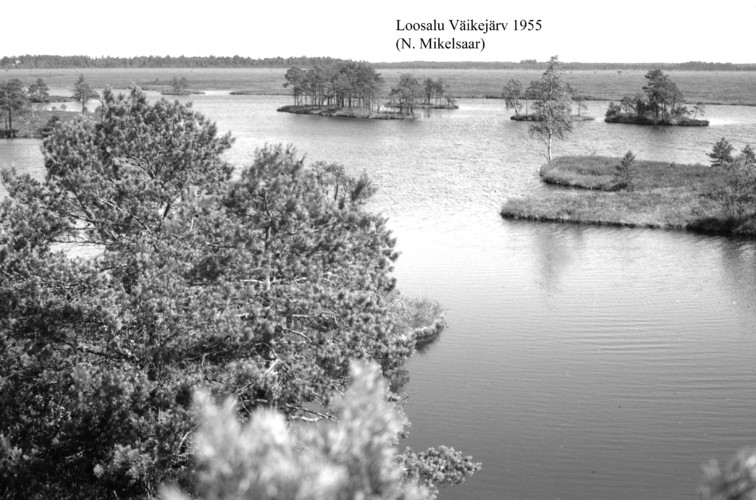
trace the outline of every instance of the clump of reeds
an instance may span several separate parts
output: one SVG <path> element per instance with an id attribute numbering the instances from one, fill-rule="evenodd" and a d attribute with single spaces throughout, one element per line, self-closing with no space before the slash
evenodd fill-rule
<path id="1" fill-rule="evenodd" d="M 408 297 L 395 292 L 390 296 L 390 302 L 394 310 L 396 323 L 398 330 L 413 337 L 417 344 L 426 343 L 436 338 L 446 325 L 443 313 L 443 307 L 436 301 L 426 298 L 418 298 Z"/>

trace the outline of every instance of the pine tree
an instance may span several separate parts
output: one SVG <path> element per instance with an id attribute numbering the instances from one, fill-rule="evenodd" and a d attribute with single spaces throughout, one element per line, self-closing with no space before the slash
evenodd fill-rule
<path id="1" fill-rule="evenodd" d="M 29 101 L 28 96 L 22 82 L 18 79 L 12 79 L 5 82 L 0 83 L 0 109 L 5 115 L 7 121 L 5 125 L 6 137 L 11 138 L 15 136 L 15 132 L 13 126 L 13 118 L 27 111 L 29 107 Z"/>
<path id="2" fill-rule="evenodd" d="M 732 154 L 734 147 L 723 137 L 715 143 L 712 149 L 712 152 L 707 154 L 711 159 L 711 165 L 714 167 L 719 167 L 731 164 L 734 160 Z"/>
<path id="3" fill-rule="evenodd" d="M 98 98 L 99 96 L 92 88 L 89 83 L 85 81 L 83 73 L 74 84 L 73 97 L 75 101 L 79 102 L 82 106 L 82 112 L 86 112 L 87 108 L 86 107 L 87 103 L 93 98 Z"/>
<path id="4" fill-rule="evenodd" d="M 364 209 L 373 189 L 367 177 L 351 178 L 340 165 L 324 163 L 306 164 L 293 147 L 269 146 L 258 151 L 247 168 L 232 180 L 232 167 L 223 158 L 233 140 L 189 105 L 161 100 L 150 104 L 142 92 L 134 88 L 127 97 L 105 91 L 101 113 L 56 125 L 42 146 L 47 174 L 42 182 L 5 171 L 3 178 L 11 198 L 0 204 L 0 355 L 5 362 L 0 363 L 0 498 L 103 498 L 156 495 L 161 483 L 174 481 L 188 487 L 193 464 L 188 449 L 195 423 L 190 397 L 197 387 L 219 396 L 234 396 L 240 412 L 273 408 L 291 420 L 329 420 L 335 416 L 334 397 L 349 386 L 349 359 L 374 360 L 389 380 L 402 375 L 402 364 L 413 351 L 414 337 L 401 327 L 392 306 L 394 241 L 383 218 Z M 61 243 L 73 245 L 74 253 L 62 250 Z"/>

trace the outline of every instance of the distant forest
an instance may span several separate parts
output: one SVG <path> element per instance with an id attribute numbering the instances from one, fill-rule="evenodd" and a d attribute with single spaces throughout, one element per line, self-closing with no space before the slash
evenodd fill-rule
<path id="1" fill-rule="evenodd" d="M 288 68 L 293 66 L 306 67 L 342 60 L 328 57 L 295 57 L 255 58 L 236 56 L 226 57 L 212 56 L 202 57 L 184 56 L 174 57 L 170 56 L 102 57 L 42 55 L 20 55 L 16 56 L 5 56 L 0 59 L 0 68 L 7 69 L 16 68 L 20 69 L 101 68 Z M 756 71 L 756 63 L 750 64 L 715 63 L 692 61 L 683 63 L 564 63 L 565 69 L 580 70 L 645 70 L 650 67 L 666 70 L 733 71 Z M 372 63 L 375 68 L 448 69 L 544 69 L 548 61 L 538 61 L 530 59 L 517 62 L 477 62 L 471 61 L 449 62 L 437 62 L 419 61 L 388 63 Z"/>

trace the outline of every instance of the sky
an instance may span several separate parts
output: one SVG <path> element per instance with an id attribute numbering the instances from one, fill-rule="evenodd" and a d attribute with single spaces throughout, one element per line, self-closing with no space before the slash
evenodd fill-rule
<path id="1" fill-rule="evenodd" d="M 110 56 L 170 55 L 175 56 L 238 56 L 252 57 L 325 56 L 374 62 L 427 61 L 519 61 L 523 59 L 546 60 L 556 54 L 564 62 L 684 62 L 688 61 L 756 63 L 753 34 L 756 29 L 756 0 L 728 0 L 688 2 L 661 0 L 636 0 L 629 2 L 582 0 L 535 0 L 512 2 L 497 0 L 439 0 L 435 1 L 385 0 L 377 2 L 340 1 L 216 0 L 202 2 L 149 0 L 110 2 L 86 0 L 37 0 L 33 2 L 7 2 L 2 11 L 3 22 L 0 31 L 0 56 L 35 54 Z M 453 30 L 449 20 L 507 23 L 507 29 L 486 33 Z M 421 38 L 478 42 L 478 49 L 421 49 Z M 435 22 L 444 24 L 444 31 L 397 31 L 397 25 Z M 540 21 L 540 31 L 513 31 L 516 20 Z M 414 48 L 396 49 L 400 38 L 409 39 Z"/>

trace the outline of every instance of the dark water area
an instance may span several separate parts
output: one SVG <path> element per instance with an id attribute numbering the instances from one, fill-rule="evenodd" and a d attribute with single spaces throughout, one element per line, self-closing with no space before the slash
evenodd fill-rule
<path id="1" fill-rule="evenodd" d="M 484 469 L 463 485 L 442 491 L 441 499 L 692 499 L 701 480 L 701 465 L 712 458 L 725 459 L 741 447 L 756 442 L 756 241 L 661 230 L 614 228 L 501 220 L 497 212 L 506 198 L 546 192 L 537 175 L 545 148 L 528 137 L 527 124 L 511 121 L 501 101 L 461 99 L 459 111 L 434 111 L 414 121 L 380 121 L 323 118 L 274 112 L 289 100 L 271 96 L 232 96 L 219 92 L 191 98 L 195 107 L 237 137 L 228 159 L 239 166 L 251 162 L 255 149 L 267 143 L 293 143 L 310 161 L 337 161 L 356 174 L 366 171 L 380 189 L 370 207 L 388 217 L 401 254 L 395 270 L 400 290 L 409 295 L 434 298 L 444 304 L 448 326 L 436 343 L 410 361 L 407 412 L 413 424 L 407 445 L 417 449 L 446 443 L 482 461 Z M 555 145 L 555 154 L 592 154 L 620 156 L 631 149 L 637 158 L 682 163 L 705 163 L 714 142 L 724 136 L 738 149 L 756 140 L 756 107 L 709 106 L 710 128 L 665 128 L 605 124 L 602 119 L 607 102 L 589 102 L 589 111 L 598 121 L 578 123 L 568 139 Z M 0 141 L 0 163 L 42 176 L 39 140 Z"/>

